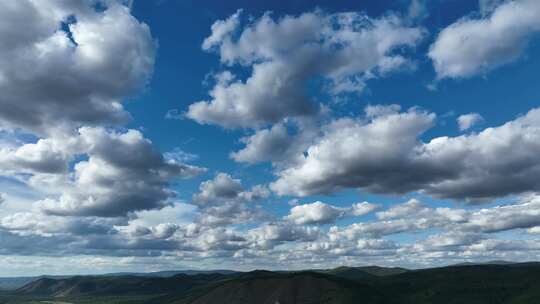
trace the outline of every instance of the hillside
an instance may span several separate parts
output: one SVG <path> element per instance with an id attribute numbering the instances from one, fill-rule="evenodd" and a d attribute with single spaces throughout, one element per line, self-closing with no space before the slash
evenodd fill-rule
<path id="1" fill-rule="evenodd" d="M 147 277 L 159 277 L 166 278 L 181 274 L 191 275 L 206 274 L 216 274 L 231 275 L 237 273 L 237 272 L 229 270 L 168 270 L 170 271 L 147 272 L 127 272 L 109 273 L 98 275 L 92 275 L 95 277 L 124 277 L 128 276 Z M 70 278 L 76 276 L 58 276 L 43 275 L 39 276 L 17 277 L 0 277 L 0 291 L 6 291 L 15 290 L 29 283 L 43 278 L 62 279 Z"/>
<path id="2" fill-rule="evenodd" d="M 446 304 L 484 304 L 488 303 L 501 304 L 519 304 L 540 303 L 540 263 L 523 263 L 521 264 L 496 264 L 455 266 L 417 270 L 408 270 L 400 268 L 366 267 L 342 267 L 326 270 L 289 272 L 276 272 L 260 270 L 244 273 L 223 274 L 219 273 L 187 275 L 181 274 L 169 277 L 111 276 L 81 276 L 64 279 L 41 278 L 24 286 L 9 296 L 0 296 L 0 303 L 24 303 L 20 299 L 56 300 L 72 303 L 116 303 L 161 304 L 165 303 L 184 304 L 276 304 L 312 304 L 319 303 L 336 304 L 363 303 L 386 304 L 425 304 L 429 303 Z"/>
<path id="3" fill-rule="evenodd" d="M 155 277 L 125 276 L 78 276 L 65 279 L 60 279 L 42 278 L 28 284 L 16 290 L 16 294 L 21 295 L 29 295 L 55 297 L 63 297 L 68 298 L 86 296 L 103 296 L 120 295 L 124 296 L 141 295 L 153 295 L 179 293 L 199 285 L 203 285 L 221 279 L 226 275 L 217 274 L 201 274 L 193 275 L 179 274 L 169 278 Z"/>
<path id="4" fill-rule="evenodd" d="M 327 271 L 327 274 L 303 272 L 293 274 L 254 276 L 247 278 L 238 278 L 215 285 L 198 297 L 188 297 L 183 301 L 175 302 L 184 304 L 253 303 L 307 304 L 312 303 L 344 303 L 411 304 L 435 303 L 440 304 L 471 304 L 502 303 L 515 304 L 540 303 L 540 263 L 527 263 L 525 264 L 454 266 L 421 270 L 404 271 L 396 269 L 392 271 L 377 271 L 378 276 L 371 273 L 363 275 L 360 268 L 339 268 Z M 356 276 L 356 280 L 349 278 Z"/>
<path id="5" fill-rule="evenodd" d="M 38 276 L 30 277 L 32 276 L 24 277 L 0 277 L 0 290 L 4 291 L 8 291 L 17 289 L 29 283 L 37 280 L 43 278 L 59 279 L 63 279 L 71 277 L 72 276 L 47 276 L 41 275 L 43 276 Z"/>
<path id="6" fill-rule="evenodd" d="M 405 268 L 391 267 L 368 266 L 360 267 L 347 267 L 343 266 L 333 269 L 320 271 L 320 272 L 337 276 L 344 278 L 356 280 L 361 279 L 373 279 L 376 277 L 382 277 L 392 275 L 400 274 L 409 271 Z"/>
<path id="7" fill-rule="evenodd" d="M 197 290 L 198 294 L 188 296 L 172 303 L 185 304 L 225 303 L 232 304 L 245 304 L 249 303 L 272 304 L 278 303 L 283 304 L 293 303 L 297 304 L 336 303 L 361 303 L 358 301 L 366 301 L 371 302 L 382 299 L 382 295 L 376 290 L 364 283 L 348 280 L 335 276 L 307 271 L 305 272 L 286 273 L 258 272 L 249 273 L 238 278 L 220 282 L 209 287 L 205 290 Z"/>
<path id="8" fill-rule="evenodd" d="M 0 280 L 0 291 L 3 290 L 11 290 L 16 289 L 37 279 L 36 277 L 12 277 L 14 278 L 6 277 L 1 277 Z"/>
<path id="9" fill-rule="evenodd" d="M 389 302 L 390 303 L 408 303 L 412 304 L 431 303 L 465 303 L 469 304 L 500 303 L 510 303 L 514 304 L 529 303 L 540 303 L 540 263 L 528 263 L 524 264 L 455 266 L 412 271 L 393 276 L 386 277 L 378 286 L 386 290 L 392 290 L 393 294 L 398 296 L 399 301 Z"/>

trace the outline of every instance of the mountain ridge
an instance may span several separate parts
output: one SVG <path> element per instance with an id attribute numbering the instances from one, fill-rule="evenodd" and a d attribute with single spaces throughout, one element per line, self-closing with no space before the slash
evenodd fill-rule
<path id="1" fill-rule="evenodd" d="M 540 262 L 528 262 L 526 263 L 504 263 L 476 265 L 460 265 L 423 269 L 412 269 L 372 266 L 349 267 L 345 266 L 322 270 L 277 271 L 259 270 L 226 274 L 215 273 L 193 274 L 180 274 L 170 277 L 110 276 L 78 276 L 66 279 L 41 278 L 20 288 L 11 295 L 14 299 L 34 298 L 73 303 L 84 300 L 84 303 L 191 304 L 276 304 L 313 304 L 317 303 L 338 304 L 372 303 L 383 304 L 425 304 L 429 303 L 446 304 L 466 303 L 471 304 L 502 303 L 517 304 L 540 303 Z M 20 302 L 3 302 L 0 296 L 0 303 L 22 303 Z"/>

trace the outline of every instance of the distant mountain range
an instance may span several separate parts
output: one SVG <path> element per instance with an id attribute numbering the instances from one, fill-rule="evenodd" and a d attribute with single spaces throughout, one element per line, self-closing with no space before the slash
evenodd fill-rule
<path id="1" fill-rule="evenodd" d="M 33 303 L 41 301 L 54 301 L 66 303 L 109 303 L 126 304 L 130 303 L 213 304 L 311 304 L 320 303 L 335 304 L 362 303 L 385 304 L 422 304 L 427 303 L 446 304 L 469 304 L 504 303 L 513 304 L 540 303 L 540 263 L 521 263 L 491 262 L 480 264 L 451 266 L 417 270 L 371 266 L 367 267 L 342 267 L 325 270 L 312 270 L 289 272 L 277 272 L 261 270 L 249 272 L 218 271 L 214 272 L 166 272 L 146 274 L 112 274 L 97 276 L 77 276 L 66 278 L 55 278 L 41 277 L 13 291 L 0 294 L 0 304 Z"/>
<path id="2" fill-rule="evenodd" d="M 146 273 L 136 272 L 128 272 L 108 273 L 99 276 L 133 276 L 154 277 L 171 277 L 178 274 L 194 275 L 201 274 L 230 274 L 237 273 L 237 271 L 227 270 L 171 270 L 167 271 L 151 272 Z"/>
<path id="3" fill-rule="evenodd" d="M 57 279 L 68 278 L 71 276 L 53 276 L 41 275 L 43 276 L 25 277 L 0 277 L 0 291 L 5 290 L 14 290 L 20 287 L 24 286 L 24 285 L 42 278 L 55 278 Z"/>
<path id="4" fill-rule="evenodd" d="M 171 277 L 178 274 L 194 275 L 199 274 L 230 274 L 235 273 L 235 271 L 227 270 L 173 270 L 169 271 L 149 272 L 146 273 L 138 272 L 127 272 L 109 273 L 98 275 L 91 275 L 98 278 L 103 276 L 108 277 L 128 276 L 149 277 Z M 76 277 L 74 276 L 46 275 L 40 275 L 42 276 L 14 277 L 0 277 L 0 290 L 14 290 L 36 280 L 43 278 L 57 279 Z"/>
<path id="5" fill-rule="evenodd" d="M 450 266 L 461 266 L 480 265 L 508 265 L 515 264 L 517 263 L 507 261 L 499 260 L 493 260 L 495 261 L 479 262 L 474 263 L 472 262 L 465 262 L 452 265 Z"/>

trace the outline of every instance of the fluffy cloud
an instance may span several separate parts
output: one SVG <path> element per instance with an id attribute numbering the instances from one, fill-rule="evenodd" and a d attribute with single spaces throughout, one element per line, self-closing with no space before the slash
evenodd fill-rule
<path id="1" fill-rule="evenodd" d="M 420 213 L 425 210 L 422 203 L 416 199 L 411 199 L 405 203 L 394 206 L 389 209 L 385 211 L 377 212 L 377 217 L 382 220 L 390 219 L 394 218 L 410 216 Z"/>
<path id="2" fill-rule="evenodd" d="M 284 160 L 290 159 L 295 151 L 290 147 L 295 147 L 296 145 L 293 138 L 289 134 L 286 127 L 282 124 L 277 124 L 272 127 L 273 128 L 260 130 L 251 136 L 242 138 L 241 140 L 246 146 L 241 150 L 231 153 L 231 158 L 238 162 L 245 162 L 251 164 L 266 161 L 278 162 Z"/>
<path id="3" fill-rule="evenodd" d="M 13 233 L 20 235 L 28 235 L 32 234 L 46 237 L 62 235 L 83 236 L 105 234 L 116 234 L 114 226 L 127 224 L 125 219 L 119 218 L 78 217 L 72 217 L 50 216 L 38 213 L 26 212 L 17 212 L 0 219 L 0 227 Z"/>
<path id="4" fill-rule="evenodd" d="M 325 111 L 321 111 L 320 115 L 312 117 L 300 119 L 291 119 L 287 122 L 282 123 L 278 123 L 267 129 L 258 129 L 252 135 L 239 139 L 246 146 L 238 151 L 230 153 L 230 157 L 236 161 L 251 164 L 270 161 L 276 167 L 285 167 L 302 160 L 302 156 L 313 140 L 319 135 L 321 123 L 326 120 L 326 115 Z"/>
<path id="5" fill-rule="evenodd" d="M 335 207 L 318 201 L 313 203 L 296 206 L 291 209 L 289 215 L 284 218 L 291 221 L 297 224 L 301 225 L 306 224 L 312 224 L 316 223 L 321 224 L 332 223 L 345 214 L 345 210 L 341 208 Z"/>
<path id="6" fill-rule="evenodd" d="M 202 173 L 203 169 L 177 162 L 173 160 L 166 161 L 160 153 L 156 151 L 149 140 L 145 139 L 139 131 L 129 130 L 124 133 L 111 132 L 101 128 L 84 127 L 79 130 L 80 140 L 88 159 L 75 164 L 73 180 L 69 181 L 61 196 L 57 199 L 47 198 L 38 203 L 42 209 L 49 214 L 66 215 L 104 216 L 106 217 L 121 216 L 133 211 L 153 209 L 163 207 L 167 199 L 173 197 L 174 193 L 167 189 L 170 179 L 181 177 L 189 177 Z"/>
<path id="7" fill-rule="evenodd" d="M 426 187 L 427 192 L 439 197 L 475 200 L 479 200 L 539 190 L 540 185 L 535 182 L 540 171 L 540 161 L 535 151 L 539 150 L 538 140 L 540 125 L 540 109 L 537 108 L 514 120 L 497 127 L 487 128 L 477 134 L 465 135 L 454 137 L 443 137 L 435 138 L 423 146 L 425 158 L 430 158 L 434 162 L 441 162 L 449 166 L 455 166 L 459 170 L 457 175 Z"/>
<path id="8" fill-rule="evenodd" d="M 494 11 L 494 10 L 501 4 L 506 0 L 479 0 L 478 2 L 480 13 L 484 16 L 488 15 Z"/>
<path id="9" fill-rule="evenodd" d="M 514 229 L 520 229 L 531 228 L 540 226 L 540 201 L 539 197 L 535 196 L 534 197 L 527 199 L 519 204 L 500 206 L 492 208 L 484 208 L 472 213 L 464 224 L 464 229 L 472 231 L 487 232 L 489 233 L 503 231 Z"/>
<path id="10" fill-rule="evenodd" d="M 251 207 L 239 202 L 227 201 L 218 205 L 201 208 L 199 216 L 196 218 L 196 222 L 204 227 L 222 227 L 234 224 L 243 224 L 252 223 L 263 220 L 268 217 L 267 213 L 258 207 Z"/>
<path id="11" fill-rule="evenodd" d="M 193 196 L 193 201 L 200 204 L 203 203 L 212 203 L 218 200 L 236 199 L 239 196 L 243 189 L 240 179 L 234 179 L 229 175 L 225 173 L 220 173 L 215 176 L 215 179 L 202 182 L 199 188 L 199 192 Z"/>
<path id="12" fill-rule="evenodd" d="M 434 124 L 435 115 L 414 109 L 404 113 L 395 112 L 395 107 L 383 108 L 390 112 L 382 111 L 382 108 L 367 107 L 366 111 L 368 120 L 347 118 L 338 119 L 323 128 L 323 136 L 318 139 L 307 150 L 307 154 L 298 165 L 291 167 L 279 172 L 280 178 L 270 186 L 279 194 L 294 194 L 303 196 L 315 193 L 328 193 L 344 187 L 364 187 L 374 191 L 386 190 L 403 192 L 428 174 L 420 170 L 409 170 L 413 165 L 406 159 L 417 144 L 417 137 L 424 132 Z M 435 174 L 431 173 L 429 180 Z"/>
<path id="13" fill-rule="evenodd" d="M 165 207 L 161 209 L 146 210 L 135 212 L 135 218 L 130 219 L 130 225 L 137 226 L 142 226 L 147 227 L 152 226 L 156 226 L 163 223 L 188 224 L 193 220 L 191 219 L 195 216 L 196 207 L 190 204 L 185 203 L 175 202 L 174 204 Z"/>
<path id="14" fill-rule="evenodd" d="M 284 224 L 270 223 L 253 229 L 248 232 L 248 238 L 254 247 L 269 249 L 286 242 L 292 242 L 297 241 L 302 242 L 315 240 L 321 236 L 321 230 L 316 227 L 307 227 Z"/>
<path id="15" fill-rule="evenodd" d="M 471 245 L 479 242 L 486 238 L 479 234 L 464 233 L 460 232 L 448 232 L 446 233 L 431 235 L 424 240 L 419 244 L 415 244 L 414 246 L 417 250 L 428 251 L 455 251 L 460 249 L 460 247 L 465 246 Z"/>
<path id="16" fill-rule="evenodd" d="M 332 94 L 361 91 L 366 79 L 387 73 L 408 65 L 410 61 L 395 51 L 404 47 L 414 47 L 423 36 L 423 29 L 404 26 L 399 18 L 394 15 L 373 19 L 359 13 L 327 14 L 317 11 L 296 16 L 286 16 L 276 21 L 268 14 L 241 28 L 240 11 L 225 20 L 217 21 L 212 27 L 212 33 L 203 43 L 203 49 L 218 52 L 222 62 L 228 66 L 238 65 L 250 68 L 252 72 L 246 80 L 239 79 L 228 70 L 216 76 L 216 84 L 210 91 L 210 100 L 196 102 L 189 107 L 187 116 L 201 123 L 216 124 L 229 128 L 240 127 L 254 127 L 278 122 L 284 118 L 310 115 L 316 113 L 316 105 L 310 101 L 304 90 L 308 81 L 315 77 L 322 77 L 328 80 Z"/>
<path id="17" fill-rule="evenodd" d="M 457 121 L 460 131 L 464 131 L 469 129 L 475 125 L 483 121 L 483 117 L 480 114 L 476 113 L 471 113 L 467 114 L 461 115 L 457 118 Z"/>
<path id="18" fill-rule="evenodd" d="M 224 173 L 218 173 L 214 178 L 214 179 L 202 182 L 199 188 L 199 192 L 193 195 L 193 201 L 199 205 L 207 204 L 208 205 L 214 204 L 225 201 L 251 201 L 266 197 L 270 194 L 267 189 L 261 186 L 257 186 L 249 191 L 245 191 L 240 179 L 234 179 L 231 175 Z"/>
<path id="19" fill-rule="evenodd" d="M 153 71 L 155 46 L 148 27 L 134 18 L 123 1 L 42 1 L 24 0 L 11 3 L 5 2 L 0 3 L 1 28 L 0 33 L 0 88 L 4 93 L 0 99 L 0 128 L 11 131 L 22 139 L 14 143 L 0 145 L 0 174 L 14 177 L 42 191 L 47 196 L 37 203 L 45 213 L 58 215 L 115 217 L 123 216 L 134 211 L 161 208 L 174 193 L 167 189 L 171 180 L 178 177 L 189 177 L 201 173 L 204 169 L 183 164 L 177 154 L 169 153 L 165 159 L 139 131 L 129 130 L 121 132 L 105 129 L 103 125 L 114 126 L 130 117 L 122 106 L 123 100 L 144 86 Z"/>
<path id="20" fill-rule="evenodd" d="M 430 48 L 428 55 L 433 62 L 438 78 L 453 78 L 468 77 L 487 72 L 517 59 L 521 56 L 532 36 L 540 30 L 540 3 L 535 0 L 517 0 L 513 1 L 506 1 L 497 6 L 501 1 L 481 1 L 483 12 L 489 15 L 479 19 L 464 17 L 441 31 L 436 40 Z"/>
<path id="21" fill-rule="evenodd" d="M 345 188 L 354 187 L 377 193 L 403 193 L 411 191 L 421 191 L 437 197 L 459 199 L 475 202 L 508 195 L 540 190 L 540 184 L 536 182 L 540 174 L 539 142 L 540 126 L 540 109 L 533 109 L 525 115 L 498 127 L 488 128 L 479 133 L 454 137 L 439 137 L 423 143 L 419 140 L 420 136 L 434 125 L 435 114 L 413 108 L 405 112 L 397 112 L 395 107 L 381 111 L 368 107 L 366 117 L 357 119 L 347 118 L 338 119 L 323 128 L 323 134 L 307 150 L 307 155 L 297 164 L 278 172 L 279 179 L 270 186 L 279 194 L 291 194 L 303 196 L 319 193 L 329 193 Z"/>
<path id="22" fill-rule="evenodd" d="M 230 39 L 231 34 L 236 30 L 240 23 L 239 17 L 243 10 L 238 10 L 236 13 L 224 20 L 219 20 L 215 22 L 211 27 L 211 35 L 204 40 L 202 46 L 202 50 L 208 50 L 217 45 L 221 44 L 223 40 Z"/>
<path id="23" fill-rule="evenodd" d="M 348 211 L 349 214 L 353 216 L 362 216 L 371 212 L 381 207 L 377 204 L 373 204 L 368 202 L 360 202 L 358 203 L 354 203 Z"/>
<path id="24" fill-rule="evenodd" d="M 15 234 L 1 227 L 0 228 L 0 238 L 3 244 L 0 250 L 0 255 L 37 255 L 41 254 L 56 255 L 63 255 L 66 251 L 66 245 L 74 241 L 74 238 L 70 236 L 44 237 L 35 234 L 27 235 L 22 235 Z"/>
<path id="25" fill-rule="evenodd" d="M 213 179 L 202 182 L 199 188 L 199 192 L 193 195 L 193 203 L 199 207 L 200 214 L 195 221 L 204 227 L 209 226 L 226 226 L 232 224 L 252 222 L 256 220 L 260 220 L 265 218 L 266 214 L 259 208 L 247 205 L 247 203 L 259 200 L 267 197 L 271 193 L 263 186 L 259 185 L 255 186 L 250 190 L 245 190 L 240 179 L 235 179 L 225 173 L 218 173 Z"/>
<path id="26" fill-rule="evenodd" d="M 340 218 L 347 216 L 362 216 L 376 209 L 378 206 L 367 202 L 357 203 L 353 204 L 350 208 L 340 208 L 318 201 L 313 203 L 300 205 L 294 207 L 290 210 L 290 214 L 285 217 L 285 219 L 299 225 L 310 224 L 324 224 L 333 223 Z"/>
<path id="27" fill-rule="evenodd" d="M 107 1 L 107 10 L 95 10 L 93 1 L 74 1 L 70 3 L 63 1 L 44 1 L 23 0 L 14 2 L 1 2 L 0 7 L 0 18 L 2 24 L 0 32 L 0 89 L 3 93 L 0 99 L 0 127 L 20 128 L 40 134 L 50 133 L 59 128 L 79 126 L 83 124 L 116 123 L 126 121 L 130 115 L 121 106 L 122 99 L 144 85 L 153 70 L 155 46 L 148 27 L 134 18 L 127 7 L 116 1 Z"/>
<path id="28" fill-rule="evenodd" d="M 415 199 L 410 200 L 404 203 L 395 205 L 384 211 L 377 212 L 378 221 L 355 223 L 345 227 L 331 227 L 330 232 L 330 238 L 336 240 L 343 239 L 352 240 L 363 237 L 374 237 L 425 230 L 432 228 L 437 228 L 463 235 L 476 235 L 489 234 L 518 229 L 527 229 L 540 226 L 539 216 L 540 212 L 540 201 L 537 195 L 525 199 L 514 204 L 496 206 L 489 208 L 485 208 L 469 210 L 464 209 L 443 207 L 433 208 L 426 205 Z"/>
<path id="29" fill-rule="evenodd" d="M 78 138 L 70 136 L 59 136 L 54 138 L 39 139 L 36 143 L 28 143 L 18 146 L 0 146 L 0 171 L 8 172 L 39 173 L 65 173 L 68 169 L 68 165 L 74 154 L 79 153 L 80 147 Z"/>
<path id="30" fill-rule="evenodd" d="M 536 240 L 531 239 L 525 240 L 514 240 L 489 238 L 478 234 L 472 234 L 454 233 L 450 232 L 431 236 L 422 241 L 410 246 L 402 248 L 400 253 L 410 255 L 413 259 L 436 260 L 445 260 L 449 263 L 455 263 L 455 261 L 488 261 L 496 259 L 499 260 L 518 260 L 523 261 L 532 260 L 537 255 L 540 248 L 540 243 Z"/>

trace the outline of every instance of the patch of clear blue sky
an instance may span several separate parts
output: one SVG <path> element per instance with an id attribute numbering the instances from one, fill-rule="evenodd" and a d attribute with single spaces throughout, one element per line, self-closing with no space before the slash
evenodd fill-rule
<path id="1" fill-rule="evenodd" d="M 326 12 L 361 11 L 372 17 L 377 17 L 390 11 L 405 13 L 410 1 L 387 0 L 383 1 L 220 1 L 164 0 L 160 1 L 135 1 L 133 14 L 140 20 L 148 24 L 159 46 L 153 79 L 147 90 L 126 106 L 134 118 L 129 127 L 141 128 L 163 153 L 177 147 L 200 156 L 194 163 L 209 168 L 209 172 L 199 178 L 180 182 L 174 187 L 180 192 L 180 198 L 188 200 L 201 181 L 212 177 L 217 172 L 227 172 L 243 180 L 244 184 L 251 185 L 273 181 L 271 166 L 267 164 L 248 166 L 236 163 L 229 158 L 229 152 L 241 148 L 238 139 L 247 134 L 241 130 L 224 130 L 216 126 L 204 126 L 188 119 L 178 120 L 165 120 L 165 113 L 171 109 L 186 110 L 191 103 L 207 99 L 208 86 L 202 84 L 208 72 L 222 70 L 217 54 L 203 52 L 200 47 L 202 42 L 210 33 L 210 27 L 216 20 L 226 18 L 242 7 L 246 16 L 260 17 L 265 11 L 272 11 L 275 18 L 288 14 L 296 15 L 319 8 Z M 478 8 L 477 1 L 464 0 L 428 1 L 429 16 L 419 23 L 430 32 L 421 45 L 415 50 L 413 57 L 417 63 L 417 70 L 410 72 L 397 73 L 385 78 L 371 80 L 365 93 L 352 99 L 336 111 L 340 116 L 361 113 L 366 104 L 399 104 L 405 109 L 414 106 L 420 106 L 439 115 L 437 125 L 425 134 L 423 140 L 443 135 L 454 136 L 460 134 L 455 121 L 458 115 L 478 111 L 486 120 L 472 131 L 504 123 L 540 104 L 540 87 L 537 75 L 540 67 L 540 56 L 525 56 L 516 62 L 502 67 L 486 75 L 459 80 L 444 80 L 437 84 L 437 91 L 430 91 L 425 87 L 434 81 L 435 73 L 426 54 L 440 29 L 467 15 L 474 15 Z M 319 200 L 341 206 L 365 200 L 387 206 L 419 195 L 389 196 L 373 195 L 352 190 L 348 190 L 332 195 L 313 196 L 299 200 L 304 203 Z M 270 198 L 264 205 L 280 216 L 286 214 L 290 207 L 287 202 L 290 198 L 274 198 Z M 540 54 L 540 42 L 537 38 L 528 48 L 527 54 Z M 447 205 L 453 203 L 421 196 L 422 200 L 432 205 Z M 317 100 L 325 100 L 325 95 L 312 96 Z M 351 219 L 340 222 L 345 225 Z"/>

